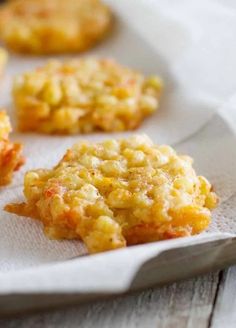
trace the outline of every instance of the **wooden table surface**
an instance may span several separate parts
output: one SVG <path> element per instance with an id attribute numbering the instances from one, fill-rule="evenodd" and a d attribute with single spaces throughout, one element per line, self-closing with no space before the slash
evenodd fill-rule
<path id="1" fill-rule="evenodd" d="M 223 271 L 213 273 L 159 288 L 148 289 L 148 290 L 108 301 L 96 302 L 84 305 L 75 305 L 71 307 L 45 313 L 33 314 L 22 317 L 4 319 L 0 320 L 0 328 L 70 328 L 74 327 L 83 328 L 159 328 L 203 328 L 207 327 L 222 328 L 236 328 L 236 266 Z"/>

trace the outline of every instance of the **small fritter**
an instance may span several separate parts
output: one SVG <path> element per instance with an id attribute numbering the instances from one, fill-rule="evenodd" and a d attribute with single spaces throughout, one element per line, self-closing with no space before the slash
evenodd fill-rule
<path id="1" fill-rule="evenodd" d="M 62 239 L 82 239 L 91 253 L 115 249 L 130 245 L 198 234 L 209 226 L 211 219 L 211 210 L 217 205 L 217 197 L 208 181 L 203 176 L 197 176 L 192 166 L 192 159 L 187 156 L 180 156 L 169 146 L 156 146 L 146 136 L 137 136 L 121 140 L 108 140 L 100 143 L 80 142 L 68 150 L 58 165 L 51 169 L 40 169 L 26 173 L 24 183 L 24 192 L 26 199 L 26 203 L 20 204 L 10 204 L 6 206 L 6 210 L 23 216 L 28 216 L 40 220 L 44 225 L 46 234 L 49 238 Z"/>
<path id="2" fill-rule="evenodd" d="M 54 133 L 64 134 L 87 133 L 95 131 L 121 131 L 134 129 L 140 125 L 144 118 L 152 114 L 158 107 L 158 102 L 162 87 L 162 83 L 159 77 L 153 76 L 146 78 L 140 73 L 119 64 L 113 60 L 103 59 L 85 58 L 65 62 L 53 61 L 40 68 L 16 78 L 14 86 L 13 95 L 17 112 L 19 129 L 22 131 L 34 131 L 51 134 Z"/>
<path id="3" fill-rule="evenodd" d="M 22 145 L 18 143 L 12 143 L 9 139 L 9 134 L 11 131 L 11 127 L 10 122 L 8 117 L 4 111 L 0 111 L 0 186 L 5 185 L 11 182 L 12 178 L 13 172 L 19 169 L 24 162 L 24 158 L 22 156 Z"/>
<path id="4" fill-rule="evenodd" d="M 80 52 L 92 47 L 99 41 L 104 38 L 111 27 L 111 13 L 107 6 L 101 3 L 100 0 L 15 0 L 2 5 L 0 9 L 0 36 L 3 42 L 12 50 L 19 53 L 34 54 L 52 54 L 61 53 Z"/>

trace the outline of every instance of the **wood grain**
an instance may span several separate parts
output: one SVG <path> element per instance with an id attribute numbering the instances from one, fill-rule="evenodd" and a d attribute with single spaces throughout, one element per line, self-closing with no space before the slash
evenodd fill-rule
<path id="1" fill-rule="evenodd" d="M 9 328 L 29 328 L 27 327 L 40 328 L 44 327 L 53 328 L 72 328 L 74 327 L 85 328 L 144 328 L 148 327 L 169 328 L 208 328 L 218 286 L 219 278 L 219 273 L 213 273 L 183 282 L 176 283 L 166 287 L 151 289 L 131 295 L 123 297 L 110 301 L 98 302 L 81 306 L 75 306 L 67 309 L 55 311 L 50 313 L 39 314 L 10 320 L 0 320 L 0 327 Z"/>
<path id="2" fill-rule="evenodd" d="M 211 327 L 216 328 L 236 328 L 236 266 L 234 266 L 225 271 L 224 271 L 219 287 L 219 291 L 217 297 L 216 303 L 213 314 Z"/>

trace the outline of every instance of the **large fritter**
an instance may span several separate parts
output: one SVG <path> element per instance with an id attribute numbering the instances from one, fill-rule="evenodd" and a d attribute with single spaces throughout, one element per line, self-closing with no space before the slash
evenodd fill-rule
<path id="1" fill-rule="evenodd" d="M 197 234 L 207 228 L 211 220 L 211 210 L 217 205 L 217 196 L 212 190 L 211 184 L 203 176 L 197 176 L 192 166 L 192 159 L 187 156 L 180 156 L 171 147 L 163 145 L 157 147 L 146 136 L 137 136 L 121 140 L 108 140 L 101 143 L 80 142 L 68 150 L 57 166 L 50 170 L 42 169 L 31 171 L 25 175 L 24 188 L 26 203 L 20 204 L 8 204 L 5 209 L 19 215 L 28 216 L 40 220 L 44 224 L 46 234 L 49 238 L 62 239 L 82 239 L 91 253 L 120 248 L 130 245 Z"/>

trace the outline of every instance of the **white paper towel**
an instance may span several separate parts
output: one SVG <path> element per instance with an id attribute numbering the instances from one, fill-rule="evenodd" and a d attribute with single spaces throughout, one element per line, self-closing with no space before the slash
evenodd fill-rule
<path id="1" fill-rule="evenodd" d="M 116 251 L 111 256 L 110 252 L 73 261 L 67 261 L 57 265 L 50 264 L 85 254 L 85 249 L 81 243 L 68 241 L 60 242 L 48 240 L 43 234 L 41 224 L 30 219 L 20 218 L 0 210 L 0 288 L 0 293 L 29 290 L 42 291 L 42 287 L 59 291 L 80 290 L 86 284 L 86 290 L 94 291 L 104 289 L 123 290 L 141 264 L 155 254 L 160 253 L 165 249 L 198 243 L 205 240 L 226 237 L 222 233 L 236 234 L 236 148 L 235 144 L 236 138 L 234 133 L 236 122 L 236 80 L 236 11 L 221 1 L 159 0 L 106 0 L 112 7 L 116 15 L 116 26 L 110 38 L 86 55 L 112 57 L 145 73 L 160 74 L 163 78 L 166 85 L 159 112 L 145 122 L 136 132 L 146 133 L 157 143 L 173 144 L 181 152 L 194 156 L 197 173 L 208 176 L 221 198 L 221 205 L 215 212 L 213 221 L 208 233 L 195 237 L 162 242 Z M 68 147 L 85 136 L 60 137 L 31 134 L 20 134 L 15 132 L 11 138 L 24 142 L 27 164 L 15 176 L 13 184 L 6 188 L 0 189 L 0 209 L 8 202 L 22 201 L 22 185 L 24 172 L 29 169 L 43 167 L 50 167 L 56 163 Z M 10 92 L 12 79 L 14 75 L 44 63 L 47 58 L 11 56 L 5 79 L 1 84 L 0 106 L 7 107 L 14 123 Z M 100 133 L 86 136 L 90 140 L 99 140 L 112 136 Z M 127 266 L 127 272 L 120 272 L 119 267 Z M 108 264 L 104 267 L 99 267 L 99 262 Z M 54 279 L 57 272 L 61 280 Z M 112 281 L 106 277 L 114 276 Z M 124 282 L 122 275 L 128 279 Z M 122 136 L 116 133 L 113 137 Z M 130 131 L 121 135 L 129 135 Z"/>

